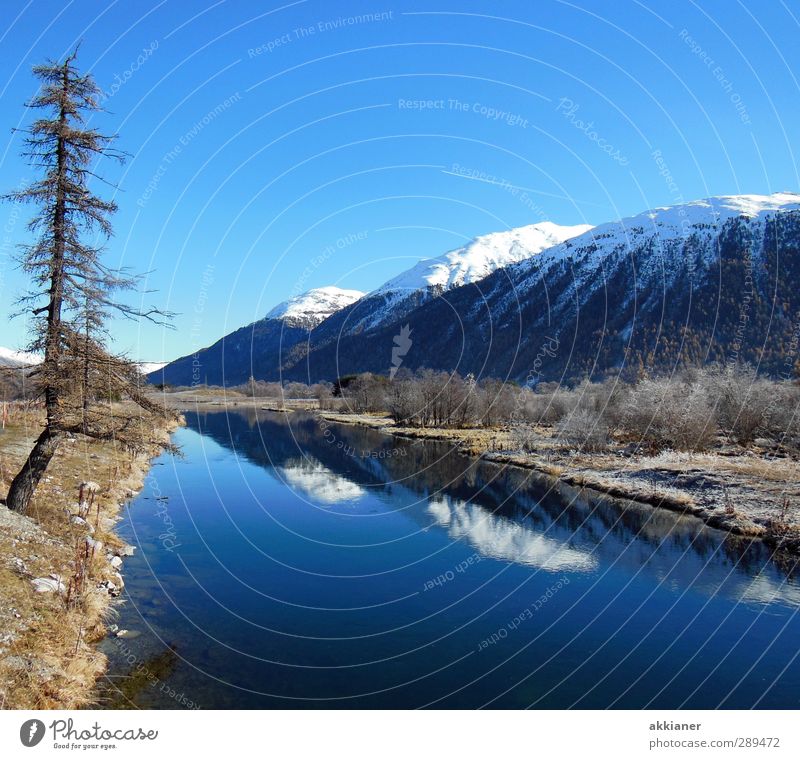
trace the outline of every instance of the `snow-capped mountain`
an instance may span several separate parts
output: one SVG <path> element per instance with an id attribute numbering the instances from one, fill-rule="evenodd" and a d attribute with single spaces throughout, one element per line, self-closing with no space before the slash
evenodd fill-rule
<path id="1" fill-rule="evenodd" d="M 591 229 L 591 225 L 559 226 L 548 221 L 515 229 L 479 236 L 463 247 L 450 251 L 439 257 L 422 261 L 402 274 L 390 280 L 370 295 L 434 288 L 440 292 L 481 280 L 499 268 L 527 259 L 566 240 L 584 233 Z"/>
<path id="2" fill-rule="evenodd" d="M 296 327 L 313 328 L 336 312 L 355 302 L 364 296 L 363 292 L 338 288 L 333 286 L 327 286 L 310 290 L 281 303 L 274 308 L 267 314 L 266 319 L 281 319 L 287 326 Z"/>
<path id="3" fill-rule="evenodd" d="M 41 363 L 42 358 L 36 354 L 13 350 L 5 347 L 0 347 L 0 365 L 11 367 L 16 366 L 32 366 Z"/>
<path id="4" fill-rule="evenodd" d="M 43 359 L 41 355 L 32 353 L 14 350 L 0 346 L 0 366 L 13 367 L 32 367 L 41 363 Z M 139 370 L 145 375 L 163 368 L 167 362 L 138 362 Z"/>
<path id="5" fill-rule="evenodd" d="M 38 355 L 10 349 L 0 346 L 0 367 L 6 371 L 0 371 L 0 400 L 18 399 L 26 396 L 26 387 L 29 392 L 35 387 L 29 376 L 33 373 L 29 369 L 40 363 L 42 359 Z"/>
<path id="6" fill-rule="evenodd" d="M 723 196 L 650 211 L 598 226 L 475 282 L 446 292 L 358 334 L 341 336 L 333 343 L 322 338 L 329 321 L 312 332 L 302 371 L 313 378 L 363 371 L 388 373 L 394 336 L 408 323 L 413 344 L 403 359 L 404 368 L 427 367 L 534 382 L 607 373 L 628 365 L 668 369 L 677 362 L 745 360 L 773 373 L 792 375 L 797 352 L 792 341 L 800 308 L 800 194 L 778 193 L 771 195 Z M 369 297 L 352 307 L 356 312 Z M 332 319 L 341 320 L 347 309 Z"/>
<path id="7" fill-rule="evenodd" d="M 777 193 L 770 195 L 719 196 L 674 206 L 656 208 L 628 218 L 603 224 L 563 245 L 553 246 L 534 261 L 521 265 L 519 271 L 541 271 L 570 258 L 588 269 L 595 268 L 610 257 L 624 255 L 646 243 L 652 243 L 657 249 L 656 254 L 648 263 L 673 274 L 681 271 L 685 262 L 678 254 L 681 247 L 690 239 L 694 250 L 702 253 L 706 264 L 713 258 L 716 252 L 713 242 L 728 221 L 738 218 L 744 220 L 752 231 L 765 230 L 765 222 L 777 213 L 800 209 L 800 195 L 792 193 Z"/>
<path id="8" fill-rule="evenodd" d="M 636 286 L 627 292 L 628 302 L 636 296 L 636 289 L 646 290 L 649 283 L 654 294 L 674 284 L 677 280 L 692 272 L 705 272 L 719 254 L 719 235 L 731 221 L 739 220 L 750 235 L 750 245 L 762 246 L 767 222 L 777 214 L 800 210 L 800 195 L 792 193 L 776 193 L 771 195 L 719 196 L 668 207 L 660 207 L 618 221 L 602 224 L 579 236 L 548 249 L 534 259 L 520 263 L 514 270 L 515 281 L 524 289 L 531 286 L 556 268 L 568 265 L 573 275 L 572 285 L 564 289 L 557 300 L 551 300 L 551 310 L 575 297 L 577 291 L 585 298 L 608 283 L 607 274 L 636 259 L 635 279 Z M 516 298 L 509 293 L 506 306 L 513 309 Z"/>
<path id="9" fill-rule="evenodd" d="M 0 346 L 0 366 L 15 367 L 13 366 L 26 367 L 30 367 L 35 366 L 41 363 L 43 359 L 41 355 L 32 353 L 14 350 Z M 138 362 L 138 367 L 143 374 L 148 374 L 158 370 L 165 366 L 167 362 Z"/>
<path id="10" fill-rule="evenodd" d="M 251 374 L 257 378 L 314 381 L 362 371 L 389 373 L 395 337 L 408 325 L 409 345 L 401 366 L 411 370 L 422 367 L 517 379 L 525 382 L 602 375 L 625 367 L 668 368 L 679 362 L 746 360 L 772 373 L 792 375 L 797 357 L 795 333 L 800 306 L 800 194 L 722 196 L 656 209 L 594 227 L 539 224 L 480 237 L 466 246 L 420 263 L 365 296 L 353 300 L 310 327 L 291 328 L 281 318 L 311 325 L 304 307 L 292 301 L 271 311 L 273 316 L 224 338 L 232 345 L 216 361 L 226 367 L 207 382 L 236 384 Z"/>
<path id="11" fill-rule="evenodd" d="M 407 311 L 428 299 L 455 288 L 480 281 L 498 269 L 528 259 L 564 241 L 590 230 L 592 225 L 561 226 L 548 221 L 518 228 L 479 236 L 467 244 L 435 258 L 423 260 L 368 294 L 346 326 L 345 331 L 351 334 L 376 327 L 387 317 L 398 316 L 401 310 Z"/>
<path id="12" fill-rule="evenodd" d="M 465 246 L 448 252 L 437 258 L 424 260 L 367 295 L 359 291 L 330 287 L 316 288 L 278 304 L 260 321 L 237 330 L 195 356 L 185 356 L 150 374 L 152 381 L 180 385 L 202 382 L 215 384 L 236 384 L 246 381 L 250 376 L 273 380 L 280 378 L 285 362 L 276 356 L 281 350 L 292 365 L 302 361 L 304 351 L 298 344 L 307 340 L 303 330 L 314 330 L 317 343 L 335 342 L 344 335 L 356 335 L 394 320 L 447 290 L 479 281 L 499 268 L 527 259 L 556 244 L 592 228 L 588 225 L 561 226 L 548 222 L 477 237 Z"/>
<path id="13" fill-rule="evenodd" d="M 139 370 L 141 373 L 146 375 L 157 371 L 161 369 L 166 366 L 167 362 L 155 362 L 139 361 L 138 364 Z"/>
<path id="14" fill-rule="evenodd" d="M 264 318 L 230 333 L 212 345 L 157 368 L 148 373 L 149 380 L 157 384 L 184 385 L 210 384 L 231 386 L 244 383 L 251 377 L 274 380 L 280 377 L 282 366 L 291 361 L 297 346 L 307 340 L 310 331 L 337 312 L 359 300 L 365 293 L 331 286 L 313 289 L 293 297 L 275 306 Z"/>

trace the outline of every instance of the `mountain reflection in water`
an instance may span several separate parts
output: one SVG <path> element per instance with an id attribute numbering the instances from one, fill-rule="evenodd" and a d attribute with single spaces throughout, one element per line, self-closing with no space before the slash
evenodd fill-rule
<path id="1" fill-rule="evenodd" d="M 396 439 L 372 429 L 326 423 L 306 414 L 232 413 L 186 413 L 188 428 L 176 433 L 184 458 L 163 457 L 121 525 L 123 536 L 141 549 L 124 564 L 127 603 L 119 625 L 145 633 L 126 643 L 143 661 L 170 647 L 180 660 L 168 675 L 170 693 L 183 689 L 204 708 L 333 707 L 523 707 L 799 707 L 800 701 L 798 583 L 774 563 L 763 544 L 724 535 L 688 517 L 573 489 L 523 470 L 464 457 L 447 444 Z M 173 701 L 147 688 L 134 703 L 174 708 Z M 130 667 L 112 644 L 103 644 L 116 675 Z M 509 624 L 549 590 L 548 601 L 511 630 Z M 165 508 L 177 549 L 164 547 Z"/>

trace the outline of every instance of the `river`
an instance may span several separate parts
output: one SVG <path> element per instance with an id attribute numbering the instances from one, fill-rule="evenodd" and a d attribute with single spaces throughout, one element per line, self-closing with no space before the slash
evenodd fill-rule
<path id="1" fill-rule="evenodd" d="M 707 528 L 694 518 L 551 485 L 527 471 L 463 457 L 448 444 L 397 439 L 366 428 L 325 423 L 310 415 L 232 410 L 228 413 L 186 413 L 187 425 L 174 435 L 182 456 L 164 455 L 155 462 L 144 488 L 126 510 L 118 532 L 138 550 L 124 563 L 125 590 L 117 624 L 128 633 L 100 643 L 110 660 L 109 674 L 99 691 L 102 706 L 152 708 L 798 708 L 800 704 L 800 586 L 762 545 Z"/>

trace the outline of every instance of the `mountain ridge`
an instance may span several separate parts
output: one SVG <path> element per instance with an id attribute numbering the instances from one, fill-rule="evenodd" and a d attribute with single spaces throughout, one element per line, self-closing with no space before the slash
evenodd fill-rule
<path id="1" fill-rule="evenodd" d="M 417 288 L 398 301 L 376 300 L 397 290 L 397 283 L 420 274 L 419 268 L 437 274 L 434 263 L 446 258 L 429 259 L 327 317 L 280 355 L 273 352 L 264 379 L 327 380 L 358 371 L 391 372 L 393 339 L 405 322 L 411 330 L 411 349 L 402 364 L 409 369 L 424 367 L 524 380 L 532 373 L 535 381 L 604 373 L 631 365 L 656 368 L 677 360 L 723 360 L 731 351 L 722 344 L 737 340 L 737 354 L 759 363 L 756 343 L 764 337 L 770 371 L 776 371 L 776 331 L 786 338 L 787 324 L 800 309 L 796 250 L 800 236 L 800 195 L 791 192 L 768 195 L 719 196 L 651 210 L 592 227 L 458 286 L 447 287 L 456 265 L 426 289 Z M 770 287 L 783 298 L 772 325 L 764 311 L 770 303 Z M 541 345 L 558 342 L 560 356 L 541 361 Z M 744 339 L 735 337 L 737 321 L 744 321 Z M 507 241 L 529 226 L 501 233 Z M 767 333 L 756 338 L 749 334 L 756 324 Z M 743 302 L 753 313 L 738 315 Z M 258 354 L 261 343 L 250 342 Z"/>

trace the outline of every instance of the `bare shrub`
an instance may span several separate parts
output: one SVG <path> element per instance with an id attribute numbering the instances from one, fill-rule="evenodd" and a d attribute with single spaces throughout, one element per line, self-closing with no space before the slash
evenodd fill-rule
<path id="1" fill-rule="evenodd" d="M 554 388 L 544 387 L 537 388 L 535 392 L 528 394 L 524 408 L 524 415 L 527 420 L 535 424 L 555 425 L 575 408 L 578 398 L 574 391 L 556 386 Z"/>
<path id="2" fill-rule="evenodd" d="M 598 383 L 588 383 L 577 390 L 582 391 L 579 401 L 580 406 L 601 415 L 606 426 L 611 431 L 621 426 L 624 417 L 627 397 L 629 393 L 629 386 L 617 378 L 610 378 Z"/>
<path id="3" fill-rule="evenodd" d="M 487 427 L 493 427 L 510 420 L 518 405 L 518 399 L 523 390 L 500 380 L 486 379 L 479 383 L 475 407 L 475 417 L 483 425 Z"/>
<path id="4" fill-rule="evenodd" d="M 388 382 L 386 377 L 369 373 L 364 373 L 350 380 L 347 385 L 342 387 L 341 391 L 351 409 L 357 412 L 376 412 L 385 410 L 387 405 L 386 397 Z"/>
<path id="5" fill-rule="evenodd" d="M 517 400 L 517 410 L 515 414 L 515 421 L 535 424 L 542 423 L 546 406 L 549 401 L 549 396 L 541 393 L 537 393 L 528 388 L 524 388 L 521 392 Z"/>
<path id="6" fill-rule="evenodd" d="M 608 427 L 601 413 L 592 409 L 578 407 L 574 411 L 563 418 L 557 426 L 557 434 L 561 441 L 576 449 L 595 452 L 605 450 L 609 442 L 609 434 Z"/>
<path id="7" fill-rule="evenodd" d="M 424 404 L 424 400 L 419 383 L 411 379 L 395 379 L 390 385 L 387 395 L 388 410 L 396 424 L 420 425 L 420 414 Z"/>
<path id="8" fill-rule="evenodd" d="M 786 448 L 796 450 L 800 449 L 800 386 L 791 382 L 782 382 L 774 385 L 772 393 L 772 401 L 765 423 L 764 436 L 773 440 Z"/>
<path id="9" fill-rule="evenodd" d="M 310 386 L 304 383 L 294 381 L 292 382 L 287 382 L 283 389 L 283 397 L 286 399 L 307 399 L 313 397 Z"/>
<path id="10" fill-rule="evenodd" d="M 323 382 L 314 384 L 311 389 L 320 409 L 325 410 L 331 410 L 333 407 L 333 389 L 331 383 Z"/>
<path id="11" fill-rule="evenodd" d="M 717 435 L 717 424 L 714 406 L 705 383 L 689 383 L 680 379 L 644 379 L 627 396 L 622 428 L 628 436 L 657 450 L 668 448 L 687 451 L 703 451 L 711 445 Z"/>
<path id="12" fill-rule="evenodd" d="M 718 369 L 703 373 L 699 378 L 699 382 L 707 382 L 715 400 L 720 427 L 724 433 L 744 446 L 750 445 L 755 438 L 765 434 L 770 426 L 770 416 L 774 409 L 776 383 L 759 377 L 753 368 L 736 366 Z"/>
<path id="13" fill-rule="evenodd" d="M 530 424 L 523 422 L 513 424 L 510 435 L 512 449 L 523 452 L 533 452 L 535 449 L 536 436 L 533 428 Z"/>

